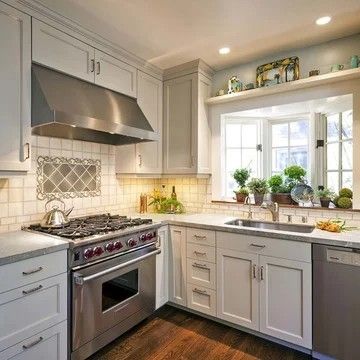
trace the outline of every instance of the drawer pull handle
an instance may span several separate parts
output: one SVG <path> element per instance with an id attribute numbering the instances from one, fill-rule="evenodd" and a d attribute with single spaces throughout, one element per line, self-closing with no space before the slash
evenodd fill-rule
<path id="1" fill-rule="evenodd" d="M 252 275 L 255 280 L 256 278 L 256 267 L 255 263 L 252 267 Z"/>
<path id="2" fill-rule="evenodd" d="M 263 280 L 264 280 L 264 268 L 262 265 L 260 268 L 260 279 Z"/>
<path id="3" fill-rule="evenodd" d="M 251 242 L 250 246 L 255 247 L 261 249 L 265 248 L 267 246 L 263 245 L 260 245 L 252 243 Z"/>
<path id="4" fill-rule="evenodd" d="M 38 272 L 44 269 L 41 266 L 37 268 L 32 270 L 22 272 L 22 273 L 24 276 L 33 274 Z"/>
<path id="5" fill-rule="evenodd" d="M 194 251 L 194 254 L 197 255 L 205 256 L 206 254 L 206 252 L 202 252 Z"/>
<path id="6" fill-rule="evenodd" d="M 195 234 L 194 237 L 197 239 L 201 239 L 205 240 L 207 237 L 208 236 L 204 236 Z"/>
<path id="7" fill-rule="evenodd" d="M 193 263 L 192 266 L 197 268 L 206 269 L 210 270 L 211 269 L 204 264 Z"/>
<path id="8" fill-rule="evenodd" d="M 27 295 L 40 290 L 44 287 L 41 285 L 38 286 L 29 290 L 24 290 L 21 292 L 25 295 Z"/>
<path id="9" fill-rule="evenodd" d="M 340 261 L 338 260 L 341 260 L 337 257 L 332 256 L 328 257 L 332 260 Z"/>
<path id="10" fill-rule="evenodd" d="M 36 345 L 42 341 L 43 339 L 43 337 L 39 337 L 38 339 L 26 345 L 24 345 L 22 346 L 24 350 L 30 349 L 32 347 Z"/>
<path id="11" fill-rule="evenodd" d="M 195 288 L 194 287 L 193 292 L 201 294 L 207 294 L 207 291 L 206 290 L 202 290 Z"/>

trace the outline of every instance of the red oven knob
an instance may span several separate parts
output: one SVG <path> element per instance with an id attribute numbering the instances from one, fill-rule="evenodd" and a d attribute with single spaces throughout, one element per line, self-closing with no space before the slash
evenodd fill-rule
<path id="1" fill-rule="evenodd" d="M 127 244 L 129 247 L 133 247 L 137 245 L 137 243 L 135 239 L 131 238 L 128 240 L 127 239 Z"/>
<path id="2" fill-rule="evenodd" d="M 140 241 L 144 242 L 148 239 L 146 239 L 146 235 L 144 234 L 143 233 L 140 237 Z"/>
<path id="3" fill-rule="evenodd" d="M 89 259 L 93 257 L 94 256 L 94 252 L 92 248 L 87 248 L 89 249 L 85 249 L 84 252 L 84 257 L 85 259 Z"/>
<path id="4" fill-rule="evenodd" d="M 103 254 L 104 251 L 102 247 L 98 246 L 97 245 L 94 249 L 94 254 L 95 256 L 99 256 Z"/>
<path id="5" fill-rule="evenodd" d="M 115 250 L 115 247 L 113 243 L 108 243 L 107 245 L 106 243 L 105 249 L 107 252 L 111 252 Z"/>
<path id="6" fill-rule="evenodd" d="M 152 233 L 147 233 L 146 235 L 146 239 L 149 240 L 151 240 L 153 237 Z"/>
<path id="7" fill-rule="evenodd" d="M 114 249 L 116 250 L 120 250 L 123 246 L 121 242 L 120 241 L 116 241 L 114 244 Z"/>

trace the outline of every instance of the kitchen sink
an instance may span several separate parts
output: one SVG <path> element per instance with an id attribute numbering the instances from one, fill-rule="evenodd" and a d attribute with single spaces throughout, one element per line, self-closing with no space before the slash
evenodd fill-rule
<path id="1" fill-rule="evenodd" d="M 314 230 L 314 226 L 309 225 L 295 224 L 291 224 L 275 222 L 258 221 L 254 220 L 247 220 L 237 219 L 224 223 L 227 225 L 239 226 L 253 228 L 269 230 L 276 230 L 292 232 L 305 233 L 310 233 Z"/>

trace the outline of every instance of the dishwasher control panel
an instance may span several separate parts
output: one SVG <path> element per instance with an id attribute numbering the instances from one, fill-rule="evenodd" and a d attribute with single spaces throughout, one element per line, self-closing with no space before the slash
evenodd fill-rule
<path id="1" fill-rule="evenodd" d="M 360 266 L 360 253 L 349 251 L 344 251 L 332 249 L 327 249 L 327 261 L 330 262 L 343 264 L 345 265 Z"/>

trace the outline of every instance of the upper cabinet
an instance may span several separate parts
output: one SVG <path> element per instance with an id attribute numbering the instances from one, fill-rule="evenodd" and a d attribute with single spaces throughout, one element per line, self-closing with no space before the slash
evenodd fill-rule
<path id="1" fill-rule="evenodd" d="M 0 2 L 0 48 L 2 49 L 1 56 L 0 81 L 0 120 L 1 124 L 0 145 L 0 171 L 26 171 L 30 169 L 31 115 L 31 21 L 29 16 L 18 11 Z"/>
<path id="2" fill-rule="evenodd" d="M 138 94 L 137 101 L 140 107 L 153 129 L 159 136 L 159 141 L 141 143 L 134 145 L 117 146 L 116 150 L 116 173 L 121 174 L 161 174 L 162 170 L 162 104 L 163 90 L 161 81 L 143 72 L 138 70 L 137 77 L 137 88 Z"/>
<path id="3" fill-rule="evenodd" d="M 136 68 L 98 50 L 93 47 L 38 20 L 33 19 L 32 44 L 32 60 L 35 62 L 65 73 L 84 80 L 95 83 L 101 86 L 132 97 L 136 97 Z"/>
<path id="4" fill-rule="evenodd" d="M 211 133 L 207 108 L 205 101 L 210 95 L 212 70 L 205 64 L 198 60 L 186 64 L 169 69 L 165 71 L 164 94 L 164 174 L 210 174 L 211 156 Z"/>

